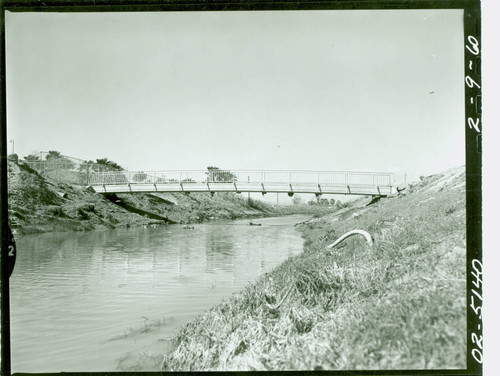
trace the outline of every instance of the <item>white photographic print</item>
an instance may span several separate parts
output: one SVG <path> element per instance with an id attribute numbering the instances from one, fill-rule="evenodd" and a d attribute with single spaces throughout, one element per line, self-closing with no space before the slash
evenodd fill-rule
<path id="1" fill-rule="evenodd" d="M 469 112 L 480 107 L 480 96 L 468 93 L 480 89 L 478 36 L 464 36 L 465 9 L 357 9 L 160 11 L 46 12 L 5 10 L 5 43 L 9 226 L 14 234 L 17 254 L 10 282 L 11 372 L 401 370 L 464 370 L 482 362 L 481 324 L 468 334 L 468 314 L 481 320 L 482 262 L 467 255 L 466 136 L 481 133 L 480 119 Z"/>

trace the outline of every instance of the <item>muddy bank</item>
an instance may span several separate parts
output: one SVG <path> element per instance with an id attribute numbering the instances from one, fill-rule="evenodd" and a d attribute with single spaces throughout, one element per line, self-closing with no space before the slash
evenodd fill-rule
<path id="1" fill-rule="evenodd" d="M 286 261 L 277 268 L 263 276 L 254 284 L 223 302 L 184 327 L 165 349 L 164 370 L 181 371 L 371 369 L 430 369 L 465 368 L 466 364 L 465 185 L 465 169 L 461 167 L 442 174 L 422 178 L 418 184 L 409 186 L 400 193 L 367 205 L 359 205 L 303 223 L 299 226 L 306 241 L 303 253 Z M 376 241 L 370 247 L 362 236 L 351 236 L 332 250 L 325 247 L 353 228 L 367 230 Z"/>
<path id="2" fill-rule="evenodd" d="M 336 209 L 319 206 L 299 205 L 287 208 L 267 204 L 257 200 L 248 200 L 240 195 L 229 193 L 217 193 L 212 196 L 208 193 L 192 193 L 118 194 L 100 195 L 82 186 L 67 184 L 42 176 L 27 166 L 8 161 L 9 225 L 20 234 L 38 233 L 57 231 L 83 231 L 107 229 L 123 226 L 143 226 L 176 223 L 196 223 L 210 220 L 246 218 L 292 214 L 315 214 L 329 212 Z"/>

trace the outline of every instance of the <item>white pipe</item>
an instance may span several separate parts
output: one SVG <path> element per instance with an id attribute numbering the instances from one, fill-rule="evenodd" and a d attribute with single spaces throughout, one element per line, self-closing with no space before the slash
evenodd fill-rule
<path id="1" fill-rule="evenodd" d="M 373 243 L 373 241 L 369 233 L 363 230 L 352 230 L 343 235 L 333 243 L 327 246 L 327 248 L 332 248 L 339 244 L 340 243 L 348 237 L 355 234 L 360 234 L 364 236 L 366 240 L 370 247 Z"/>

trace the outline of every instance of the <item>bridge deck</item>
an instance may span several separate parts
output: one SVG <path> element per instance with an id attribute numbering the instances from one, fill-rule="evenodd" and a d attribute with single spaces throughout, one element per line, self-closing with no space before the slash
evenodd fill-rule
<path id="1" fill-rule="evenodd" d="M 392 187 L 392 174 L 388 173 L 307 171 L 232 171 L 224 170 L 208 171 L 155 171 L 151 172 L 135 171 L 125 171 L 93 173 L 89 177 L 89 184 L 97 193 L 133 193 L 162 192 L 256 192 L 265 193 L 269 192 L 286 193 L 345 194 L 354 195 L 374 195 L 385 196 L 391 193 Z"/>

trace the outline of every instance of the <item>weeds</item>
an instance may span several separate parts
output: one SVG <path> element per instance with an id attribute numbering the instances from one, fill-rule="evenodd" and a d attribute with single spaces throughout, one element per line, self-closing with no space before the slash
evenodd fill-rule
<path id="1" fill-rule="evenodd" d="M 382 200 L 363 210 L 362 215 L 354 219 L 351 214 L 341 221 L 333 214 L 300 226 L 305 238 L 305 252 L 289 259 L 271 272 L 263 276 L 253 285 L 234 295 L 184 327 L 176 338 L 177 347 L 164 358 L 163 369 L 176 371 L 241 370 L 388 369 L 466 368 L 465 235 L 465 196 L 463 188 L 433 191 L 431 201 L 422 188 L 429 189 L 443 178 L 437 175 L 411 187 L 413 192 L 395 200 Z M 326 251 L 325 246 L 353 228 L 367 230 L 375 239 L 375 245 L 368 248 L 364 239 L 349 238 L 333 249 Z M 464 174 L 453 177 L 457 181 L 464 178 Z"/>

